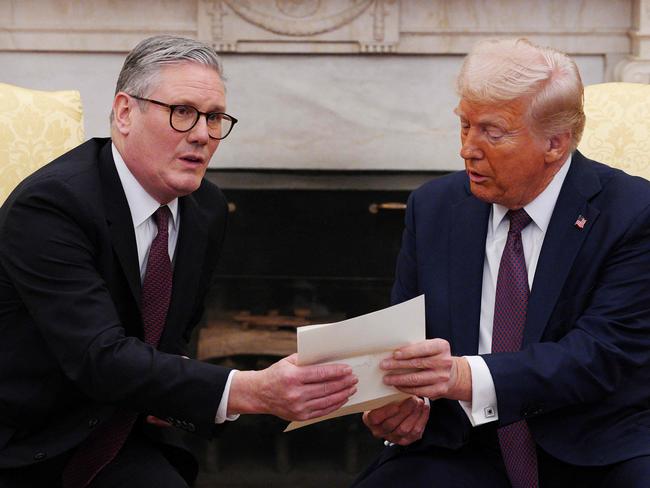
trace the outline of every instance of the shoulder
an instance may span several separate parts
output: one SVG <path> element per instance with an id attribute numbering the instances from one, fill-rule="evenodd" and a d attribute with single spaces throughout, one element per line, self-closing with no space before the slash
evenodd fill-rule
<path id="1" fill-rule="evenodd" d="M 99 164 L 108 143 L 108 151 L 110 155 L 110 139 L 91 139 L 54 160 L 33 173 L 20 183 L 10 195 L 1 210 L 4 216 L 18 205 L 30 208 L 47 208 L 53 211 L 63 211 L 71 214 L 80 215 L 91 211 L 90 209 L 100 204 L 101 194 L 101 181 Z"/>
<path id="2" fill-rule="evenodd" d="M 587 197 L 605 213 L 613 212 L 619 214 L 636 214 L 650 206 L 650 181 L 640 177 L 631 175 L 621 170 L 587 158 L 576 152 L 571 168 L 572 178 L 572 184 L 581 191 L 585 192 Z M 593 196 L 588 193 L 593 190 Z M 595 181 L 592 185 L 589 180 Z"/>
<path id="3" fill-rule="evenodd" d="M 410 205 L 443 206 L 453 205 L 469 197 L 472 197 L 467 176 L 465 171 L 457 171 L 434 179 L 429 181 L 418 188 L 410 195 L 409 202 Z"/>
<path id="4" fill-rule="evenodd" d="M 64 154 L 37 170 L 20 183 L 14 191 L 12 197 L 23 197 L 42 187 L 67 187 L 74 191 L 95 191 L 93 186 L 99 184 L 99 161 L 106 157 L 106 152 L 110 153 L 110 139 L 102 139 L 96 138 L 87 141 Z"/>

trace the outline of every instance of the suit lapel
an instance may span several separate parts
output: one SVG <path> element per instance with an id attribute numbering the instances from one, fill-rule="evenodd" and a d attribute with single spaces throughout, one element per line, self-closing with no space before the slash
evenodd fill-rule
<path id="1" fill-rule="evenodd" d="M 106 213 L 106 217 L 110 231 L 114 251 L 126 278 L 131 292 L 139 307 L 141 285 L 136 243 L 131 214 L 112 156 L 110 141 L 101 150 L 99 163 L 101 179 L 103 186 L 103 196 Z"/>
<path id="2" fill-rule="evenodd" d="M 478 353 L 478 345 L 483 267 L 485 256 L 485 244 L 488 220 L 490 213 L 491 206 L 472 196 L 467 187 L 468 197 L 452 208 L 452 225 L 450 237 L 450 260 L 449 264 L 450 298 L 451 342 L 454 346 L 453 355 L 469 355 Z"/>
<path id="3" fill-rule="evenodd" d="M 166 325 L 161 341 L 161 345 L 165 344 L 166 339 L 178 337 L 178 334 L 183 332 L 175 329 L 185 327 L 187 316 L 192 313 L 197 295 L 197 291 L 207 244 L 207 224 L 202 215 L 194 196 L 190 195 L 179 199 L 180 211 L 180 232 L 178 238 L 175 256 L 171 303 L 167 316 Z"/>
<path id="4" fill-rule="evenodd" d="M 601 187 L 598 177 L 590 168 L 586 159 L 577 150 L 573 156 L 572 163 L 557 200 L 542 247 L 536 270 L 528 306 L 527 319 L 522 346 L 539 341 L 557 301 L 578 252 L 598 217 L 600 211 L 588 203 L 593 196 L 600 191 Z M 582 230 L 575 224 L 580 215 L 586 218 L 586 224 Z"/>

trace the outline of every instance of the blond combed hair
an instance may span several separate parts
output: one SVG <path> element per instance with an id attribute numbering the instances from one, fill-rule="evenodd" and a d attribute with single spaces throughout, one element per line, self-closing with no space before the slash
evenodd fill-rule
<path id="1" fill-rule="evenodd" d="M 585 122 L 583 107 L 583 84 L 576 64 L 569 56 L 553 48 L 538 46 L 525 39 L 493 39 L 479 42 L 466 57 L 457 80 L 457 92 L 460 97 L 474 103 L 485 104 L 494 104 L 526 99 L 529 103 L 528 114 L 532 130 L 544 137 L 548 137 L 569 131 L 571 135 L 571 151 L 576 148 L 581 138 Z"/>

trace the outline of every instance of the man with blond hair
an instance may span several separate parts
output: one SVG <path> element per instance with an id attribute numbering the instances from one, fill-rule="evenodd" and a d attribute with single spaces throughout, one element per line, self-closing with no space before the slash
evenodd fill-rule
<path id="1" fill-rule="evenodd" d="M 646 487 L 650 478 L 650 199 L 650 182 L 585 158 L 576 148 L 584 128 L 583 87 L 576 64 L 565 54 L 521 40 L 481 41 L 465 59 L 457 83 L 460 101 L 455 110 L 460 120 L 461 152 L 466 170 L 427 183 L 410 196 L 392 298 L 397 303 L 424 293 L 426 297 L 427 341 L 400 348 L 381 365 L 387 371 L 384 381 L 414 396 L 398 405 L 390 405 L 364 414 L 364 422 L 375 436 L 386 440 L 387 448 L 356 482 L 357 487 L 429 486 L 442 487 Z"/>

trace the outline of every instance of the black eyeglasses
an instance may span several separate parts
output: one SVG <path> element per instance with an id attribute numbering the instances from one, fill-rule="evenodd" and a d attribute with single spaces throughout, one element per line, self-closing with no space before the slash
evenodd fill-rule
<path id="1" fill-rule="evenodd" d="M 196 125 L 201 115 L 205 116 L 209 137 L 213 139 L 221 140 L 226 138 L 232 130 L 238 120 L 234 117 L 222 112 L 202 112 L 190 105 L 173 105 L 158 101 L 129 94 L 133 98 L 151 103 L 168 108 L 170 111 L 170 126 L 175 130 L 179 132 L 188 132 Z"/>

